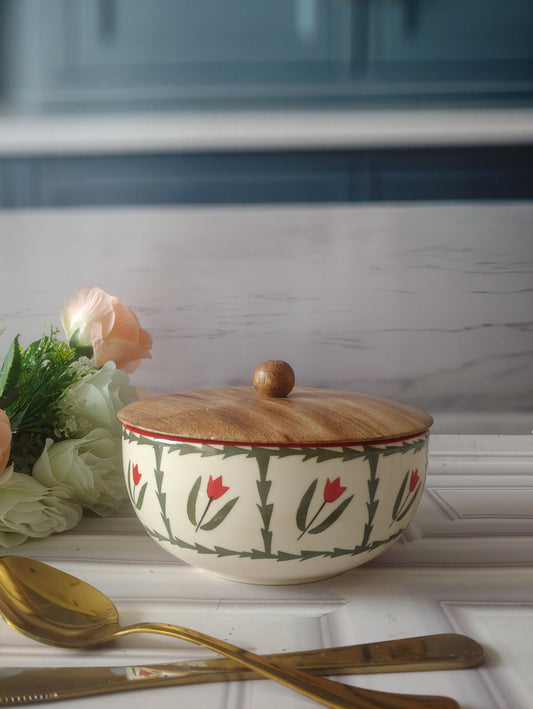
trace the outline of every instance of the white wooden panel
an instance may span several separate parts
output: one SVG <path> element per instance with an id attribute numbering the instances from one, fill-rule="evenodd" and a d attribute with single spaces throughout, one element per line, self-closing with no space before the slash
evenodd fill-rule
<path id="1" fill-rule="evenodd" d="M 100 588 L 115 601 L 124 623 L 152 620 L 183 624 L 260 652 L 330 646 L 440 632 L 461 632 L 477 639 L 485 647 L 486 663 L 476 670 L 360 676 L 342 679 L 360 686 L 391 691 L 444 694 L 456 698 L 464 709 L 529 709 L 532 689 L 533 583 L 533 535 L 523 508 L 514 515 L 511 498 L 501 496 L 484 515 L 473 493 L 449 515 L 450 505 L 435 506 L 434 477 L 440 491 L 477 490 L 482 498 L 493 477 L 508 467 L 510 485 L 501 489 L 516 492 L 518 484 L 530 490 L 533 440 L 529 437 L 434 436 L 430 456 L 430 473 L 425 497 L 414 524 L 392 550 L 365 566 L 323 582 L 293 586 L 267 587 L 227 582 L 173 559 L 144 534 L 127 505 L 119 516 L 104 520 L 89 517 L 70 533 L 27 544 L 14 551 L 52 563 Z M 182 641 L 147 635 L 129 636 L 99 650 L 74 652 L 38 645 L 0 623 L 0 666 L 73 666 L 136 664 L 205 657 L 207 653 Z M 310 709 L 315 704 L 270 682 L 171 688 L 116 695 L 105 699 L 110 709 L 141 709 L 149 696 L 163 709 L 173 709 L 178 701 L 184 706 L 211 706 L 222 709 L 270 709 L 274 701 L 280 709 Z M 63 702 L 65 709 L 94 706 L 98 698 Z M 518 535 L 513 526 L 517 523 L 526 525 Z"/>
<path id="2" fill-rule="evenodd" d="M 491 695 L 495 705 L 500 708 L 527 706 L 527 701 L 533 694 L 533 675 L 530 670 L 533 657 L 531 641 L 533 610 L 533 603 L 507 603 L 502 601 L 495 603 L 448 603 L 442 604 L 454 627 L 463 633 L 473 635 L 489 649 L 487 665 L 478 671 Z M 514 577 L 511 572 L 509 576 L 510 580 Z"/>
<path id="3" fill-rule="evenodd" d="M 103 589 L 116 601 L 125 623 L 149 619 L 184 623 L 257 651 L 283 650 L 384 639 L 434 632 L 463 631 L 482 642 L 487 652 L 487 664 L 474 670 L 363 676 L 343 679 L 353 684 L 392 691 L 435 693 L 453 696 L 467 709 L 528 709 L 531 684 L 529 674 L 533 653 L 528 639 L 533 631 L 533 608 L 531 602 L 532 569 L 513 572 L 512 584 L 498 568 L 473 571 L 469 569 L 380 569 L 366 567 L 320 583 L 289 587 L 256 587 L 224 581 L 187 567 L 93 565 L 80 559 L 76 562 L 55 562 Z M 0 626 L 0 663 L 6 667 L 21 664 L 72 665 L 140 663 L 205 656 L 201 650 L 167 638 L 137 636 L 120 640 L 103 650 L 76 653 L 36 645 L 5 626 Z M 228 708 L 246 706 L 265 707 L 275 701 L 280 708 L 315 706 L 311 702 L 273 684 L 255 682 L 232 687 L 220 686 L 150 690 L 162 707 L 173 707 L 178 700 L 190 707 L 193 701 Z M 133 693 L 110 698 L 105 704 L 112 707 L 142 707 L 147 693 Z M 79 708 L 81 702 L 71 701 L 63 706 Z M 168 588 L 174 589 L 175 599 L 169 598 Z"/>

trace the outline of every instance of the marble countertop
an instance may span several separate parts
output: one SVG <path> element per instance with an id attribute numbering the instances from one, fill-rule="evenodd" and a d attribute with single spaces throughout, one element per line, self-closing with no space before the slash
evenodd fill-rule
<path id="1" fill-rule="evenodd" d="M 134 383 L 156 393 L 249 383 L 256 364 L 266 359 L 287 359 L 295 369 L 298 385 L 359 391 L 401 401 L 433 413 L 436 433 L 532 433 L 533 372 L 532 203 L 499 203 L 469 203 L 228 207 L 62 209 L 0 212 L 2 278 L 0 282 L 0 326 L 6 329 L 0 340 L 4 353 L 17 332 L 28 345 L 51 323 L 60 325 L 59 315 L 66 298 L 79 287 L 96 284 L 121 298 L 133 308 L 154 340 L 152 356 L 134 375 Z"/>
<path id="2" fill-rule="evenodd" d="M 533 109 L 529 108 L 469 109 L 417 109 L 302 111 L 243 111 L 123 113 L 22 114 L 0 111 L 0 156 L 167 152 L 178 151 L 328 149 L 394 147 L 432 147 L 473 145 L 510 145 L 530 143 L 533 139 Z"/>

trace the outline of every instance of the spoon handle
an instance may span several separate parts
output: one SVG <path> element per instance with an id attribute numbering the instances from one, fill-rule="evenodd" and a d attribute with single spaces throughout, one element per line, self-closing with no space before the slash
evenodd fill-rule
<path id="1" fill-rule="evenodd" d="M 460 709 L 455 700 L 445 697 L 396 694 L 356 688 L 326 678 L 308 674 L 292 667 L 272 663 L 269 659 L 210 636 L 184 627 L 160 623 L 141 623 L 118 628 L 113 633 L 114 637 L 134 633 L 150 632 L 179 638 L 207 648 L 235 661 L 316 701 L 333 709 Z"/>

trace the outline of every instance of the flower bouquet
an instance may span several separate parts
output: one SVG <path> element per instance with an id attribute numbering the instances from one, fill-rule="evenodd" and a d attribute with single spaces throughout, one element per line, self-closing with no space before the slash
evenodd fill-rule
<path id="1" fill-rule="evenodd" d="M 121 300 L 96 287 L 81 289 L 66 300 L 61 316 L 65 339 L 59 338 L 59 330 L 52 327 L 38 340 L 25 347 L 20 346 L 18 334 L 13 340 L 0 369 L 0 547 L 15 547 L 30 538 L 40 538 L 73 528 L 80 520 L 85 510 L 107 517 L 116 511 L 127 495 L 122 472 L 121 427 L 115 415 L 119 409 L 138 398 L 137 391 L 130 383 L 129 374 L 137 368 L 143 358 L 149 358 L 153 340 L 140 326 L 137 317 Z"/>

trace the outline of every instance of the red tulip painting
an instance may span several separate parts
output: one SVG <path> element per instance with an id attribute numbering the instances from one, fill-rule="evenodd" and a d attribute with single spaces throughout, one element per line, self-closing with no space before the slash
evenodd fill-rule
<path id="1" fill-rule="evenodd" d="M 142 506 L 147 487 L 147 481 L 141 486 L 142 474 L 139 470 L 139 466 L 136 462 L 132 465 L 130 460 L 128 467 L 128 474 L 127 479 L 129 496 L 132 503 L 139 511 Z"/>
<path id="2" fill-rule="evenodd" d="M 218 499 L 223 495 L 230 489 L 228 486 L 224 486 L 222 482 L 222 476 L 220 476 L 214 480 L 210 475 L 207 487 L 207 495 L 210 501 Z"/>
<path id="3" fill-rule="evenodd" d="M 401 521 L 407 514 L 414 503 L 421 485 L 421 480 L 417 469 L 406 472 L 398 492 L 393 509 L 391 526 L 395 522 Z"/>
<path id="4" fill-rule="evenodd" d="M 338 476 L 332 483 L 329 479 L 327 479 L 324 490 L 324 501 L 330 503 L 334 502 L 345 492 L 347 488 L 340 485 L 340 479 Z"/>
<path id="5" fill-rule="evenodd" d="M 299 540 L 305 533 L 318 534 L 329 528 L 340 516 L 349 504 L 353 497 L 353 495 L 346 498 L 320 523 L 313 528 L 313 525 L 327 505 L 336 502 L 346 492 L 347 487 L 341 485 L 340 478 L 338 477 L 332 481 L 327 478 L 323 491 L 323 501 L 308 523 L 307 518 L 310 505 L 316 489 L 318 481 L 317 478 L 313 481 L 304 494 L 301 500 L 297 511 L 296 520 L 297 526 L 301 533 L 298 538 Z"/>
<path id="6" fill-rule="evenodd" d="M 230 486 L 224 485 L 222 475 L 214 479 L 210 474 L 206 487 L 207 502 L 201 515 L 197 522 L 196 512 L 197 502 L 202 483 L 202 476 L 198 477 L 190 491 L 187 503 L 187 513 L 189 520 L 194 526 L 196 532 L 200 529 L 204 531 L 209 531 L 214 529 L 222 523 L 237 502 L 238 497 L 231 499 L 218 510 L 210 520 L 204 522 L 213 502 L 221 498 L 230 490 Z"/>
<path id="7" fill-rule="evenodd" d="M 142 477 L 142 476 L 139 472 L 137 464 L 134 464 L 132 470 L 132 476 L 133 482 L 135 486 L 138 486 Z"/>

